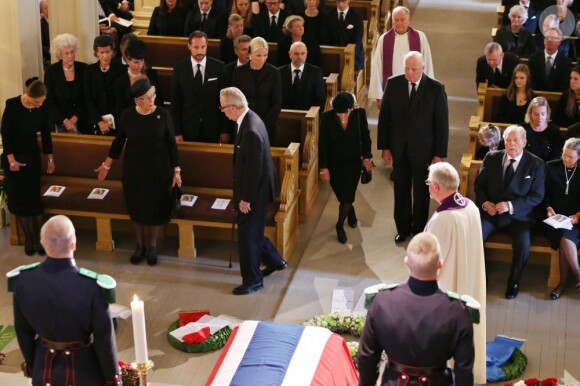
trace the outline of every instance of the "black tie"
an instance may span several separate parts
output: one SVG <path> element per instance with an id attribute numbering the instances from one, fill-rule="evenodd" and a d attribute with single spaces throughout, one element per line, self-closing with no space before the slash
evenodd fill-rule
<path id="1" fill-rule="evenodd" d="M 509 159 L 509 164 L 506 169 L 504 175 L 504 189 L 507 189 L 514 175 L 514 171 L 513 166 L 515 159 Z"/>
<path id="2" fill-rule="evenodd" d="M 496 67 L 494 71 L 494 77 L 493 84 L 497 86 L 501 83 L 501 73 L 497 67 Z"/>
<path id="3" fill-rule="evenodd" d="M 203 79 L 201 71 L 201 64 L 197 64 L 197 71 L 194 77 L 194 82 L 197 87 L 201 87 L 203 83 Z"/>
<path id="4" fill-rule="evenodd" d="M 295 69 L 294 71 L 295 75 L 293 81 L 293 85 L 296 86 L 300 80 L 300 69 Z"/>
<path id="5" fill-rule="evenodd" d="M 417 91 L 416 88 L 416 83 L 411 83 L 412 88 L 410 93 L 409 100 L 409 101 L 410 106 L 413 102 L 416 96 Z"/>
<path id="6" fill-rule="evenodd" d="M 277 29 L 276 18 L 275 16 L 271 16 L 270 33 L 272 41 L 276 41 L 277 35 Z"/>
<path id="7" fill-rule="evenodd" d="M 546 77 L 548 77 L 551 71 L 552 67 L 552 58 L 550 55 L 546 60 Z"/>
<path id="8" fill-rule="evenodd" d="M 339 17 L 339 19 L 340 25 L 344 24 L 345 20 L 345 17 L 344 12 L 340 12 Z"/>
<path id="9" fill-rule="evenodd" d="M 205 28 L 207 20 L 207 13 L 202 13 L 201 28 L 202 31 L 205 31 Z"/>

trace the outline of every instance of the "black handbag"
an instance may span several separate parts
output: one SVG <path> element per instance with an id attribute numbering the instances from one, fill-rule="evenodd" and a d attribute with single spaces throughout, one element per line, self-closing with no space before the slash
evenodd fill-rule
<path id="1" fill-rule="evenodd" d="M 179 214 L 179 211 L 181 207 L 181 197 L 182 193 L 180 188 L 176 185 L 172 188 L 171 188 L 169 204 L 169 216 L 172 218 L 177 218 Z"/>
<path id="2" fill-rule="evenodd" d="M 360 151 L 361 167 L 361 171 L 360 180 L 361 184 L 367 184 L 371 182 L 372 180 L 372 170 L 367 171 L 365 167 L 363 162 L 364 158 L 362 148 L 362 140 L 360 120 L 360 116 L 361 114 L 357 112 L 358 116 L 357 117 L 357 123 L 359 135 L 359 145 Z"/>

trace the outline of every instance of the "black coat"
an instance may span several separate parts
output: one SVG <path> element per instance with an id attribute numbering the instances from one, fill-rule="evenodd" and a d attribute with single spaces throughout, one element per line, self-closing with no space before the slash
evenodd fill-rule
<path id="1" fill-rule="evenodd" d="M 364 68 L 365 58 L 363 43 L 364 26 L 362 16 L 354 9 L 350 7 L 345 17 L 345 21 L 342 27 L 339 24 L 339 14 L 336 7 L 334 8 L 324 16 L 320 34 L 320 41 L 321 45 L 340 46 L 344 47 L 349 44 L 355 44 L 355 68 L 358 70 Z"/>
<path id="2" fill-rule="evenodd" d="M 172 84 L 171 111 L 176 135 L 182 135 L 185 141 L 196 141 L 201 135 L 205 141 L 218 143 L 221 133 L 228 132 L 229 125 L 226 125 L 225 116 L 219 109 L 219 91 L 225 87 L 226 79 L 223 62 L 207 57 L 205 73 L 201 90 L 196 89 L 191 56 L 175 65 L 172 77 Z M 203 127 L 203 133 L 200 133 L 200 127 Z"/>
<path id="3" fill-rule="evenodd" d="M 272 32 L 271 25 L 271 16 L 269 12 L 261 12 L 258 14 L 253 16 L 253 30 L 254 36 L 258 36 L 263 38 L 267 41 L 276 43 L 284 36 L 282 30 L 284 23 L 285 19 L 289 16 L 289 13 L 283 9 L 280 9 L 279 14 L 276 20 L 276 29 Z"/>
<path id="4" fill-rule="evenodd" d="M 482 56 L 477 59 L 476 74 L 476 90 L 480 83 L 487 83 L 488 86 L 494 86 L 502 88 L 507 88 L 511 81 L 514 69 L 520 62 L 519 58 L 514 54 L 507 52 L 509 53 L 504 53 L 501 74 L 499 79 L 495 79 L 494 71 L 487 63 L 485 55 Z"/>
<path id="5" fill-rule="evenodd" d="M 302 72 L 301 77 L 295 87 L 292 82 L 293 78 L 292 65 L 288 64 L 279 68 L 282 85 L 283 109 L 309 110 L 311 106 L 320 106 L 320 111 L 324 110 L 326 98 L 326 90 L 322 70 L 318 67 L 306 63 Z"/>
<path id="6" fill-rule="evenodd" d="M 94 126 L 102 119 L 102 115 L 111 114 L 115 114 L 116 93 L 115 84 L 117 77 L 126 71 L 126 67 L 117 62 L 112 61 L 108 71 L 104 74 L 100 69 L 100 63 L 98 62 L 92 64 L 87 67 L 84 78 L 84 89 L 85 99 L 89 116 L 89 124 Z M 116 121 L 119 118 L 115 117 Z"/>
<path id="7" fill-rule="evenodd" d="M 570 74 L 572 67 L 571 60 L 566 56 L 558 52 L 554 61 L 552 68 L 548 77 L 546 77 L 546 63 L 544 50 L 534 54 L 529 57 L 529 66 L 531 74 L 531 85 L 534 90 L 541 91 L 551 91 L 562 92 L 569 89 Z"/>
<path id="8" fill-rule="evenodd" d="M 502 46 L 503 52 L 510 52 L 520 57 L 526 58 L 536 52 L 536 45 L 532 33 L 523 28 L 520 29 L 517 40 L 511 30 L 510 25 L 499 29 L 497 32 L 494 40 Z"/>
<path id="9" fill-rule="evenodd" d="M 155 7 L 152 14 L 148 28 L 147 35 L 162 36 L 183 36 L 186 18 L 188 14 L 186 9 L 177 7 L 171 12 L 161 15 L 159 7 Z"/>
<path id="10" fill-rule="evenodd" d="M 227 21 L 225 16 L 218 8 L 212 7 L 207 15 L 207 19 L 204 29 L 201 28 L 202 16 L 201 12 L 198 10 L 195 12 L 189 12 L 186 19 L 183 36 L 188 36 L 191 32 L 199 30 L 205 32 L 209 38 L 220 39 L 226 35 L 227 25 Z"/>
<path id="11" fill-rule="evenodd" d="M 269 135 L 270 141 L 274 146 L 276 145 L 275 136 L 278 118 L 282 105 L 282 90 L 280 74 L 277 68 L 266 62 L 261 70 L 251 70 L 250 63 L 234 68 L 232 78 L 232 86 L 239 88 L 245 95 L 249 104 L 250 109 L 256 113 L 263 120 Z"/>

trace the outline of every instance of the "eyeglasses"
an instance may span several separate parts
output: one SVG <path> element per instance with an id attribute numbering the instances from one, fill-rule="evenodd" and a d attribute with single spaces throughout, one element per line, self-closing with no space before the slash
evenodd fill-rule
<path id="1" fill-rule="evenodd" d="M 227 105 L 225 106 L 220 106 L 219 108 L 222 113 L 226 108 L 230 107 L 234 107 L 234 105 Z"/>

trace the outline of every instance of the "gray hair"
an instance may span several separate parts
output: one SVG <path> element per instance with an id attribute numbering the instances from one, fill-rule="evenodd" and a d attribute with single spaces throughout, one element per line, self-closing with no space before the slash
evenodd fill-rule
<path id="1" fill-rule="evenodd" d="M 52 41 L 51 46 L 51 53 L 56 56 L 59 60 L 62 59 L 61 55 L 61 51 L 68 47 L 73 47 L 75 53 L 78 49 L 79 41 L 74 35 L 67 33 L 57 35 Z"/>
<path id="2" fill-rule="evenodd" d="M 528 10 L 523 6 L 518 4 L 511 7 L 509 12 L 509 16 L 513 16 L 518 15 L 522 16 L 523 21 L 521 23 L 525 23 L 528 18 Z"/>
<path id="3" fill-rule="evenodd" d="M 264 38 L 260 37 L 255 37 L 251 40 L 250 45 L 250 52 L 253 52 L 258 49 L 263 48 L 267 50 L 268 52 L 269 48 L 267 41 Z"/>
<path id="4" fill-rule="evenodd" d="M 409 58 L 413 57 L 420 61 L 421 64 L 424 64 L 423 60 L 423 56 L 420 52 L 416 51 L 410 51 L 404 55 L 403 60 L 404 58 L 404 64 Z"/>
<path id="5" fill-rule="evenodd" d="M 393 19 L 395 15 L 401 12 L 403 12 L 408 16 L 410 17 L 410 9 L 404 6 L 396 6 L 392 11 L 392 17 Z"/>
<path id="6" fill-rule="evenodd" d="M 223 97 L 226 104 L 231 105 L 237 108 L 247 108 L 248 104 L 247 100 L 245 96 L 241 90 L 235 87 L 228 87 L 220 90 L 220 97 Z"/>
<path id="7" fill-rule="evenodd" d="M 424 232 L 416 235 L 410 242 L 407 248 L 407 257 L 406 262 L 410 270 L 412 275 L 419 279 L 432 277 L 437 275 L 438 267 L 438 263 L 440 259 L 440 245 L 436 237 L 432 234 Z"/>
<path id="8" fill-rule="evenodd" d="M 510 133 L 515 131 L 518 135 L 520 139 L 526 139 L 526 133 L 525 129 L 521 126 L 517 125 L 512 125 L 507 127 L 503 133 L 503 138 L 505 141 Z"/>
<path id="9" fill-rule="evenodd" d="M 486 125 L 482 125 L 478 130 L 477 135 L 479 139 L 484 139 L 492 143 L 489 147 L 497 147 L 501 139 L 501 131 L 497 126 L 490 124 Z"/>
<path id="10" fill-rule="evenodd" d="M 555 27 L 550 27 L 543 31 L 544 38 L 545 37 L 547 33 L 551 31 L 555 31 L 557 35 L 558 40 L 562 40 L 563 39 L 563 35 L 560 29 L 561 28 Z"/>
<path id="11" fill-rule="evenodd" d="M 563 151 L 567 149 L 568 149 L 575 151 L 579 156 L 580 154 L 580 138 L 573 137 L 566 140 L 563 147 Z"/>
<path id="12" fill-rule="evenodd" d="M 459 184 L 460 180 L 459 175 L 455 168 L 447 162 L 439 162 L 430 165 L 428 169 L 429 171 L 428 180 L 437 183 L 441 189 L 448 191 L 457 191 Z"/>
<path id="13" fill-rule="evenodd" d="M 240 43 L 249 42 L 251 42 L 252 38 L 250 36 L 246 35 L 240 35 L 240 36 L 234 39 L 234 48 L 236 48 L 238 47 Z"/>
<path id="14" fill-rule="evenodd" d="M 63 215 L 59 215 L 52 217 L 42 226 L 40 234 L 40 241 L 49 256 L 54 258 L 65 257 L 69 257 L 72 251 L 69 244 L 77 242 L 76 241 L 75 229 L 70 219 Z"/>
<path id="15" fill-rule="evenodd" d="M 501 45 L 495 42 L 490 42 L 485 46 L 484 53 L 485 55 L 492 54 L 496 53 L 501 54 L 503 53 L 503 49 L 502 49 Z"/>

